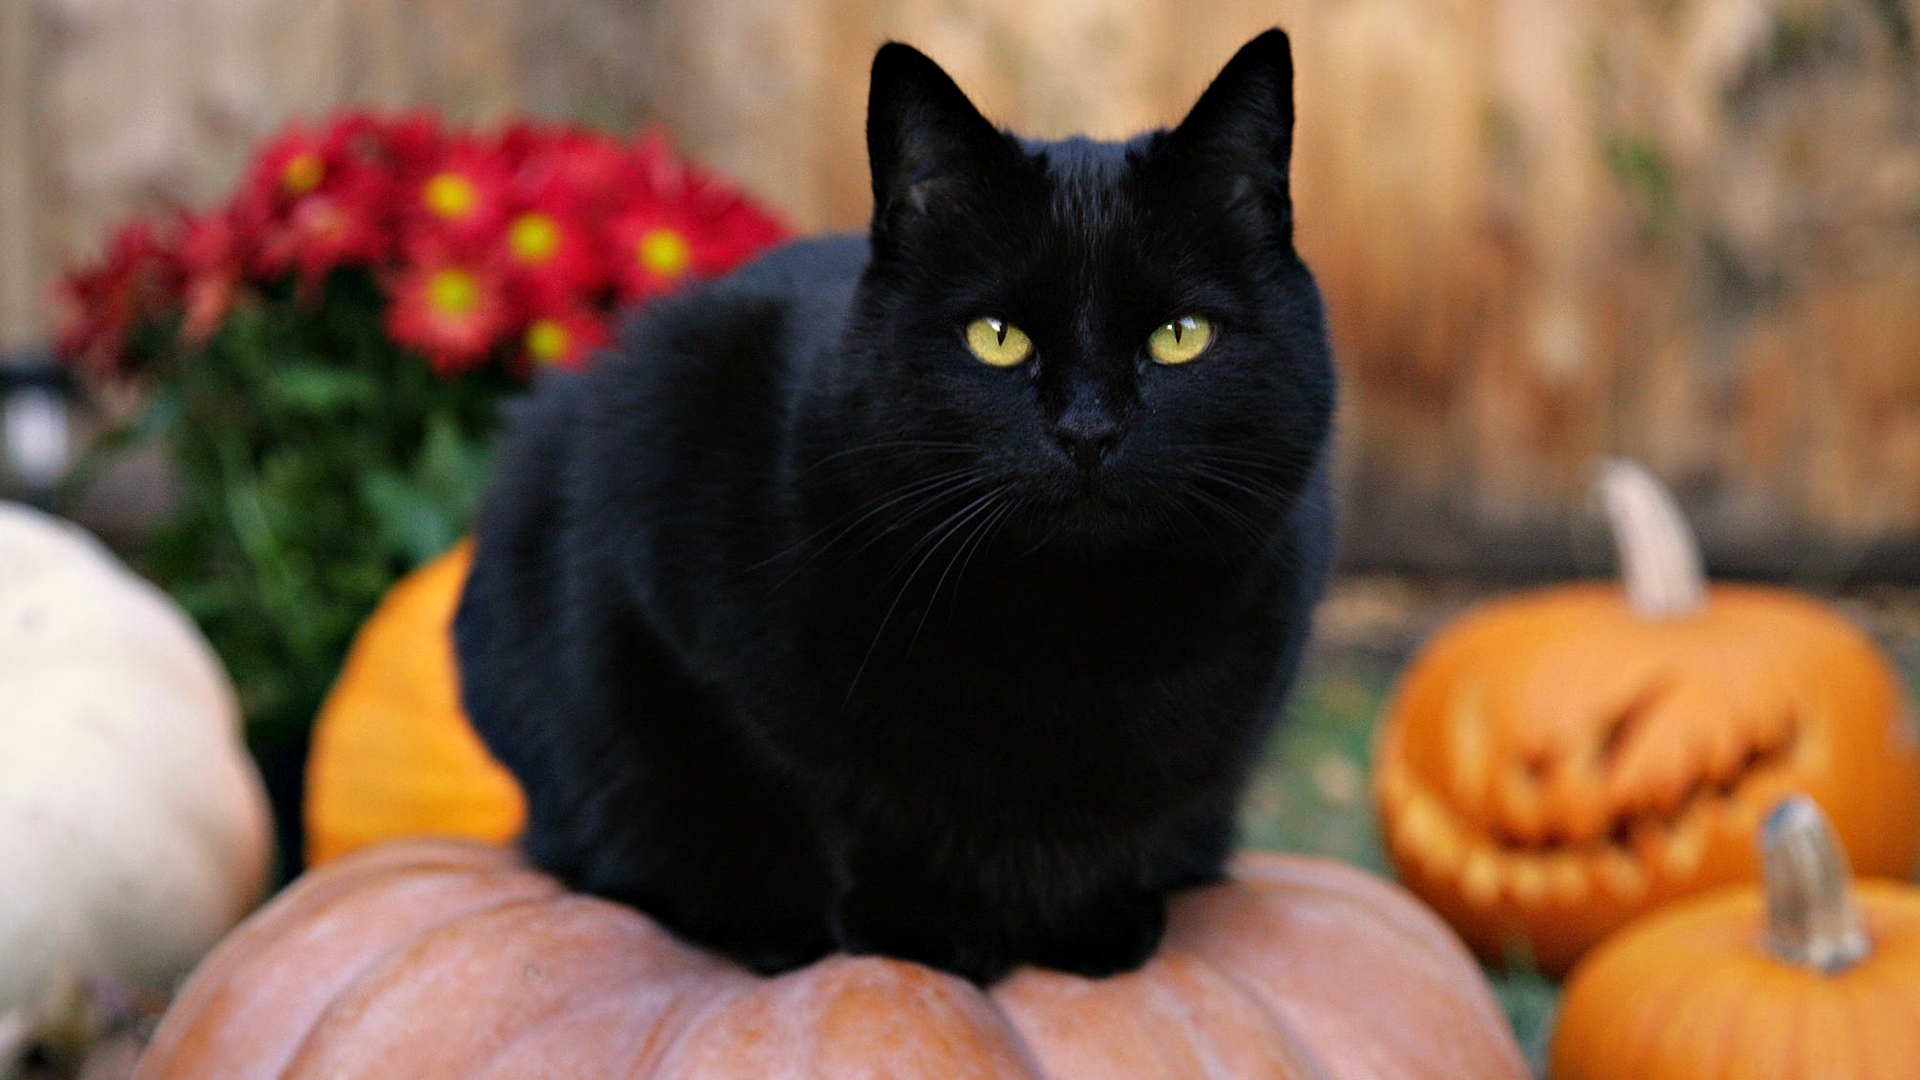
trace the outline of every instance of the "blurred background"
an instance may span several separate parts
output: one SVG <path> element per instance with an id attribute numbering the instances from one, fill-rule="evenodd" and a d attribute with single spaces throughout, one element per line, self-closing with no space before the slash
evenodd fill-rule
<path id="1" fill-rule="evenodd" d="M 1920 577 L 1920 0 L 932 0 L 9 0 L 0 6 L 0 346 L 19 363 L 56 331 L 50 286 L 61 269 L 97 256 L 111 227 L 132 215 L 212 202 L 233 186 L 251 150 L 288 118 L 318 117 L 345 104 L 430 108 L 474 124 L 525 114 L 623 131 L 648 124 L 806 229 L 857 228 L 868 210 L 862 129 L 867 59 L 883 38 L 911 40 L 941 61 L 996 121 L 1034 133 L 1115 136 L 1174 122 L 1238 43 L 1273 23 L 1293 32 L 1298 70 L 1296 185 L 1300 244 L 1326 290 L 1344 374 L 1344 562 L 1351 568 L 1543 577 L 1604 568 L 1608 553 L 1585 487 L 1599 455 L 1636 456 L 1672 485 L 1698 527 L 1714 570 L 1822 586 Z M 75 508 L 86 523 L 118 535 L 148 490 L 141 484 Z"/>
<path id="2" fill-rule="evenodd" d="M 133 407 L 94 395 L 66 427 L 68 385 L 49 349 L 63 322 L 55 286 L 63 272 L 100 259 L 116 226 L 227 199 L 263 142 L 290 121 L 321 123 L 344 108 L 431 109 L 456 124 L 493 125 L 521 117 L 581 123 L 620 135 L 650 128 L 805 231 L 860 228 L 869 210 L 863 127 L 868 60 L 883 39 L 909 40 L 939 60 L 994 120 L 1031 134 L 1117 136 L 1175 122 L 1238 44 L 1275 23 L 1292 32 L 1298 76 L 1294 180 L 1299 244 L 1326 291 L 1342 375 L 1342 570 L 1317 623 L 1316 653 L 1287 731 L 1250 792 L 1247 837 L 1252 844 L 1324 851 L 1384 870 L 1364 772 L 1373 723 L 1406 656 L 1448 618 L 1490 591 L 1611 569 L 1609 540 L 1587 492 L 1600 459 L 1635 457 L 1674 489 L 1716 575 L 1780 580 L 1833 598 L 1888 649 L 1911 687 L 1920 672 L 1920 0 L 436 0 L 0 0 L 0 495 L 46 497 L 101 415 Z M 263 737 L 252 673 L 286 669 L 280 653 L 213 635 L 238 678 L 279 816 L 283 874 L 296 868 L 305 726 L 366 606 L 336 612 L 305 691 L 281 695 L 295 732 Z M 165 453 L 146 447 L 56 501 L 140 564 L 155 524 L 178 510 Z M 1537 1052 L 1554 990 L 1522 972 L 1499 983 L 1522 1040 Z"/>

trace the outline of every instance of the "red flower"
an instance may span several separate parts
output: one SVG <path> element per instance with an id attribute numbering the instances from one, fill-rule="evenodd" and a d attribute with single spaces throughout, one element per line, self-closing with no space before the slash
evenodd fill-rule
<path id="1" fill-rule="evenodd" d="M 504 155 L 495 147 L 489 148 L 473 138 L 461 138 L 449 143 L 436 162 L 417 172 L 417 178 L 406 186 L 400 209 L 409 244 L 427 240 L 471 252 L 495 240 L 507 214 L 510 175 Z"/>
<path id="2" fill-rule="evenodd" d="M 459 258 L 446 251 L 427 251 L 393 278 L 388 289 L 390 299 L 385 324 L 392 341 L 423 353 L 439 373 L 447 375 L 484 363 L 512 322 L 504 274 L 494 262 Z"/>
<path id="3" fill-rule="evenodd" d="M 106 260 L 94 270 L 73 275 L 62 282 L 61 291 L 70 309 L 66 328 L 57 346 L 67 361 L 103 377 L 123 377 L 131 373 L 131 361 L 126 352 L 130 332 L 142 322 L 158 317 L 179 301 L 181 274 L 177 261 L 163 248 L 148 225 L 139 222 L 123 228 L 112 240 Z"/>
<path id="4" fill-rule="evenodd" d="M 516 165 L 516 183 L 523 192 L 536 193 L 539 200 L 564 200 L 574 213 L 592 221 L 606 216 L 629 200 L 636 184 L 636 159 L 628 149 L 601 135 L 568 128 L 550 135 L 535 153 L 528 154 Z"/>
<path id="5" fill-rule="evenodd" d="M 336 170 L 330 184 L 293 202 L 281 219 L 262 230 L 255 253 L 255 267 L 264 277 L 275 278 L 291 269 L 298 272 L 303 283 L 311 285 L 321 283 L 334 268 L 350 264 L 374 266 L 387 260 L 392 249 L 392 237 L 382 210 L 387 197 L 384 179 L 377 171 L 362 164 Z"/>
<path id="6" fill-rule="evenodd" d="M 786 236 L 785 226 L 732 190 L 675 160 L 656 137 L 636 149 L 636 183 L 628 206 L 610 221 L 609 231 L 614 247 L 614 275 L 623 301 L 645 300 L 671 290 L 689 276 L 712 277 L 728 272 Z"/>
<path id="7" fill-rule="evenodd" d="M 385 216 L 388 183 L 380 152 L 377 123 L 363 114 L 347 114 L 319 136 L 298 125 L 289 127 L 263 150 L 230 213 L 238 247 L 251 251 L 251 270 L 265 279 L 276 279 L 293 270 L 309 288 L 320 283 L 334 268 L 346 264 L 378 264 L 391 252 L 391 231 Z"/>
<path id="8" fill-rule="evenodd" d="M 535 205 L 512 215 L 502 236 L 505 259 L 514 278 L 515 288 L 527 294 L 533 303 L 548 306 L 562 298 L 583 302 L 592 300 L 607 282 L 606 256 L 589 232 L 570 215 Z"/>
<path id="9" fill-rule="evenodd" d="M 299 124 L 291 124 L 261 149 L 242 194 L 243 201 L 265 204 L 270 210 L 282 210 L 296 200 L 318 190 L 338 163 L 336 154 L 323 139 Z"/>
<path id="10" fill-rule="evenodd" d="M 178 246 L 178 259 L 183 274 L 182 297 L 184 308 L 181 335 L 188 343 L 199 344 L 211 337 L 225 320 L 245 278 L 246 260 L 236 213 L 215 211 L 198 217 L 183 218 Z"/>
<path id="11" fill-rule="evenodd" d="M 179 219 L 163 237 L 141 226 L 123 231 L 102 264 L 63 283 L 74 312 L 61 344 L 70 360 L 106 373 L 124 371 L 129 334 L 177 317 L 181 341 L 193 347 L 216 334 L 249 284 L 293 276 L 306 300 L 321 300 L 319 288 L 337 267 L 362 266 L 374 273 L 386 293 L 385 324 L 392 341 L 419 351 L 443 374 L 482 364 L 496 355 L 513 364 L 577 365 L 608 339 L 608 321 L 614 304 L 654 297 L 691 278 L 724 274 L 786 235 L 778 221 L 706 174 L 683 165 L 657 136 L 630 145 L 578 128 L 520 123 L 487 138 L 444 130 L 437 116 L 423 112 L 392 119 L 348 111 L 318 126 L 291 124 L 264 145 L 228 204 Z"/>
<path id="12" fill-rule="evenodd" d="M 577 304 L 543 314 L 538 314 L 528 322 L 521 334 L 521 345 L 528 359 L 538 365 L 571 368 L 582 367 L 595 351 L 607 343 L 609 336 L 608 320 L 582 305 Z"/>

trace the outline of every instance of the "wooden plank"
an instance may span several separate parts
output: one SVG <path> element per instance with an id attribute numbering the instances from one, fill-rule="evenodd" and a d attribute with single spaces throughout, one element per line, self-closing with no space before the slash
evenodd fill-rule
<path id="1" fill-rule="evenodd" d="M 42 200 L 41 168 L 48 150 L 39 124 L 36 62 L 39 50 L 39 28 L 33 4 L 0 2 L 0 352 L 26 348 L 50 331 L 43 276 L 46 263 L 41 250 Z"/>

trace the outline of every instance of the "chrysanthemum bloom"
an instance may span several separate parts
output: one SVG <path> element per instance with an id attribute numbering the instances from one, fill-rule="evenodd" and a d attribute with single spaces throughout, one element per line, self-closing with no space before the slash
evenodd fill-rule
<path id="1" fill-rule="evenodd" d="M 248 261 L 241 240 L 241 232 L 234 213 L 224 209 L 181 219 L 177 257 L 184 278 L 181 290 L 183 308 L 181 337 L 192 345 L 207 341 L 224 322 L 243 285 Z"/>
<path id="2" fill-rule="evenodd" d="M 521 336 L 521 344 L 527 359 L 536 365 L 571 369 L 584 366 L 593 353 L 607 343 L 609 335 L 607 320 L 583 305 L 573 305 L 548 312 L 536 314 L 527 324 Z"/>
<path id="3" fill-rule="evenodd" d="M 179 302 L 182 274 L 177 260 L 163 247 L 147 224 L 137 223 L 123 228 L 111 241 L 106 259 L 94 270 L 68 276 L 59 289 L 69 309 L 67 328 L 57 345 L 70 361 L 98 376 L 123 377 L 131 373 L 126 349 L 130 332 L 142 322 L 159 316 Z"/>
<path id="4" fill-rule="evenodd" d="M 249 211 L 263 218 L 276 216 L 297 200 L 319 190 L 340 163 L 337 146 L 301 125 L 291 124 L 264 146 L 256 157 L 236 201 L 249 205 Z"/>
<path id="5" fill-rule="evenodd" d="M 496 240 L 508 211 L 509 170 L 502 152 L 470 137 L 450 141 L 437 161 L 419 173 L 418 179 L 408 185 L 399 205 L 406 243 L 434 242 L 471 254 Z"/>
<path id="6" fill-rule="evenodd" d="M 614 249 L 614 276 L 622 301 L 634 302 L 667 293 L 689 277 L 713 277 L 727 272 L 786 237 L 785 226 L 731 189 L 678 162 L 656 138 L 636 148 L 636 182 L 627 206 L 613 218 L 608 230 Z"/>
<path id="7" fill-rule="evenodd" d="M 601 134 L 573 128 L 562 128 L 548 133 L 536 143 L 526 138 L 528 150 L 514 163 L 516 184 L 524 191 L 542 193 L 543 198 L 565 197 L 575 215 L 588 222 L 604 219 L 630 200 L 637 185 L 642 182 L 637 172 L 641 165 L 629 148 Z"/>
<path id="8" fill-rule="evenodd" d="M 253 260 L 256 270 L 270 280 L 291 270 L 298 273 L 303 285 L 318 286 L 333 269 L 347 264 L 375 266 L 388 260 L 394 242 L 384 211 L 388 196 L 384 177 L 374 169 L 360 163 L 334 170 L 327 184 L 293 201 L 279 220 L 261 227 Z"/>
<path id="9" fill-rule="evenodd" d="M 509 207 L 501 237 L 507 261 L 515 277 L 515 287 L 533 294 L 535 303 L 547 307 L 565 300 L 594 302 L 611 278 L 605 243 L 588 224 L 602 218 L 613 192 L 583 186 L 579 177 L 563 164 L 563 158 L 582 152 L 580 143 L 550 139 L 531 151 L 516 167 L 508 197 Z"/>
<path id="10" fill-rule="evenodd" d="M 390 300 L 385 323 L 390 339 L 425 355 L 438 373 L 449 375 L 484 362 L 494 350 L 511 324 L 512 316 L 504 275 L 496 262 L 462 259 L 447 251 L 423 251 L 396 275 L 389 285 Z"/>

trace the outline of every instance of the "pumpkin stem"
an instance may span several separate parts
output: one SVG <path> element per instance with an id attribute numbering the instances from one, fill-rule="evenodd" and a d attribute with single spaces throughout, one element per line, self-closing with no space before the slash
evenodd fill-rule
<path id="1" fill-rule="evenodd" d="M 1650 619 L 1681 618 L 1698 611 L 1706 601 L 1707 581 L 1699 549 L 1684 518 L 1671 497 L 1653 476 L 1637 463 L 1616 459 L 1605 462 L 1596 487 L 1610 526 L 1631 606 L 1640 616 Z"/>
<path id="2" fill-rule="evenodd" d="M 1763 825 L 1760 839 L 1762 871 L 1766 893 L 1767 950 L 1780 960 L 1830 975 L 1864 959 L 1871 947 L 1853 897 L 1848 860 L 1824 813 L 1809 797 L 1794 794 L 1775 807 Z"/>

